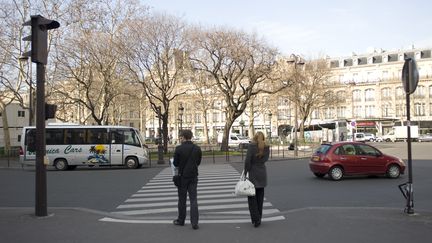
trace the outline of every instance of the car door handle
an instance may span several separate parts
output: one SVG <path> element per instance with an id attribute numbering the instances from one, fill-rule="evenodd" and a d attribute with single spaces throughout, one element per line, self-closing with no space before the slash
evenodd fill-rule
<path id="1" fill-rule="evenodd" d="M 347 160 L 347 158 L 343 157 L 341 157 L 340 160 Z"/>
<path id="2" fill-rule="evenodd" d="M 361 157 L 361 160 L 367 160 L 367 158 Z"/>
<path id="3" fill-rule="evenodd" d="M 116 150 L 116 152 L 121 152 L 121 150 Z"/>

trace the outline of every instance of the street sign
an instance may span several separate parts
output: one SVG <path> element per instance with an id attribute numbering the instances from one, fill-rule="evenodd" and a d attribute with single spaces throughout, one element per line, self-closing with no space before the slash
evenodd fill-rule
<path id="1" fill-rule="evenodd" d="M 405 61 L 402 72 L 402 81 L 404 88 L 405 92 L 408 94 L 412 94 L 415 90 L 418 84 L 419 78 L 418 70 L 417 67 L 415 59 L 411 58 L 406 58 Z"/>

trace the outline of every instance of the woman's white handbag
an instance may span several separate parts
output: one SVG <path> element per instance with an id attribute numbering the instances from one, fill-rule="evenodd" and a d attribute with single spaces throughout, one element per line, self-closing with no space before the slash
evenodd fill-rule
<path id="1" fill-rule="evenodd" d="M 235 187 L 235 195 L 238 196 L 255 196 L 255 188 L 253 184 L 248 178 L 248 172 L 245 176 L 244 174 L 244 170 L 241 175 L 240 179 L 237 183 Z"/>

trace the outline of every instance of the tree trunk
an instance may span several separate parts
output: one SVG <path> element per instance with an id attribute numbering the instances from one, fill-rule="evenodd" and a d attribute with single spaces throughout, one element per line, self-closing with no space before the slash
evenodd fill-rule
<path id="1" fill-rule="evenodd" d="M 207 116 L 207 114 L 205 110 L 203 114 L 204 116 L 204 131 L 205 143 L 208 144 L 210 143 L 208 131 Z"/>
<path id="2" fill-rule="evenodd" d="M 4 154 L 8 156 L 9 156 L 11 144 L 10 146 L 10 133 L 8 123 L 6 108 L 6 105 L 2 102 L 0 102 L 0 111 L 2 114 L 3 127 L 4 139 Z"/>
<path id="3" fill-rule="evenodd" d="M 164 113 L 162 117 L 162 128 L 163 132 L 162 133 L 163 137 L 163 141 L 164 153 L 167 154 L 168 152 L 168 113 Z"/>

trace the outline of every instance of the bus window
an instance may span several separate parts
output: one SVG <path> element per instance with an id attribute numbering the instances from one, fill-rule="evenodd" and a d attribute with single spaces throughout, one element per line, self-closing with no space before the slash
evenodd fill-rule
<path id="1" fill-rule="evenodd" d="M 84 129 L 66 129 L 66 144 L 86 144 L 85 138 L 85 134 L 86 130 Z"/>
<path id="2" fill-rule="evenodd" d="M 46 129 L 46 144 L 49 145 L 64 144 L 64 130 L 62 129 Z"/>
<path id="3" fill-rule="evenodd" d="M 35 145 L 36 130 L 34 129 L 29 129 L 26 131 L 25 140 L 25 145 L 27 145 L 27 151 L 31 152 L 35 152 Z"/>
<path id="4" fill-rule="evenodd" d="M 112 130 L 110 131 L 110 135 L 111 143 L 114 144 L 123 144 L 124 142 L 124 138 L 123 131 L 121 130 Z"/>
<path id="5" fill-rule="evenodd" d="M 124 132 L 125 141 L 124 142 L 125 144 L 134 146 L 141 147 L 140 142 L 137 136 L 137 133 L 133 130 L 128 130 Z"/>
<path id="6" fill-rule="evenodd" d="M 107 144 L 108 142 L 108 136 L 107 129 L 96 128 L 92 128 L 87 130 L 87 142 L 90 144 Z"/>

